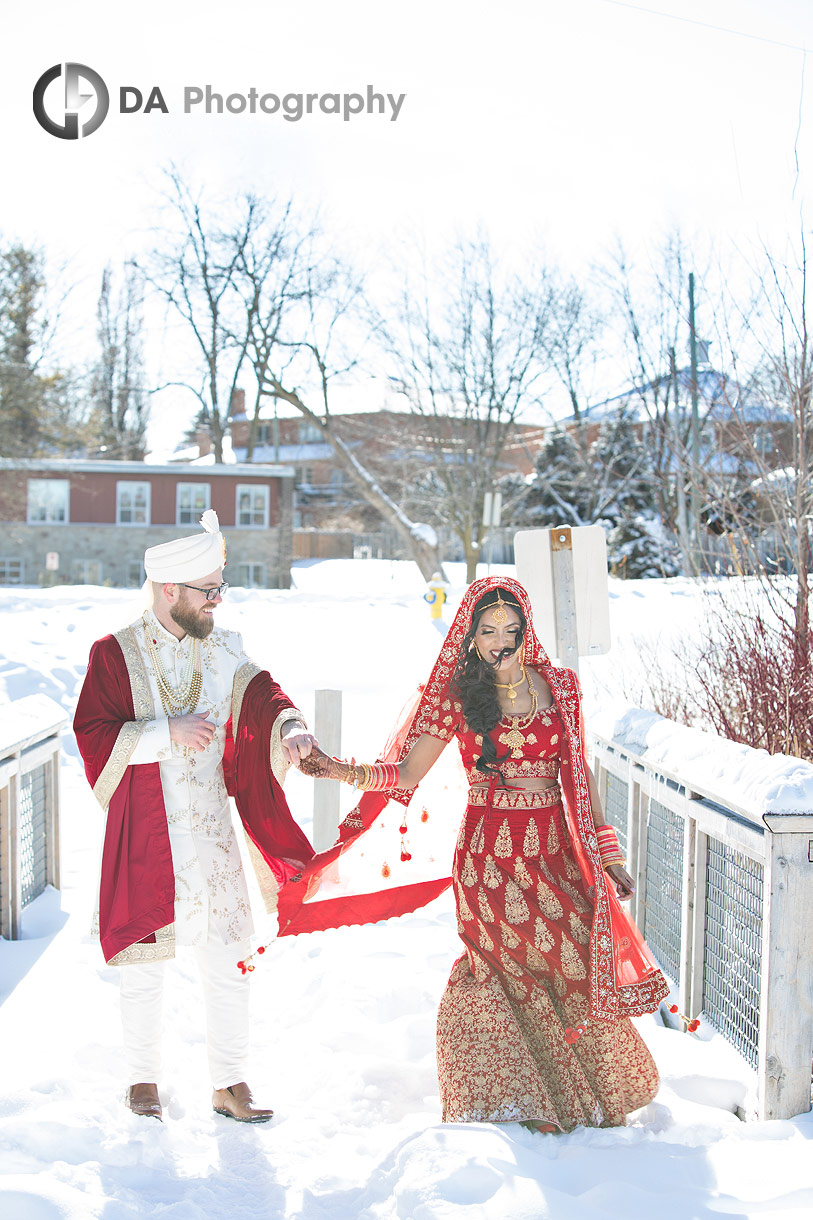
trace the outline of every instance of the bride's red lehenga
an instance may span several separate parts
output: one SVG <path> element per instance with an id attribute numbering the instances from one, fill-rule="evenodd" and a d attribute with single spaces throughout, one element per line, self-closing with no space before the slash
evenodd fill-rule
<path id="1" fill-rule="evenodd" d="M 628 1018 L 591 1020 L 588 978 L 593 901 L 572 848 L 558 783 L 542 791 L 470 788 L 470 801 L 460 829 L 452 873 L 459 932 L 467 952 L 455 963 L 440 1005 L 437 1026 L 438 1075 L 444 1122 L 543 1120 L 565 1131 L 577 1126 L 622 1125 L 627 1114 L 649 1102 L 658 1088 L 658 1074 L 649 1052 Z M 563 725 L 554 707 L 540 711 L 524 732 L 525 742 L 500 769 L 507 778 L 557 777 Z M 473 769 L 482 741 L 462 725 L 456 734 L 470 781 L 478 784 L 484 777 Z M 505 754 L 505 727 L 498 725 L 491 733 L 499 755 Z M 437 736 L 447 736 L 442 724 Z"/>
<path id="2" fill-rule="evenodd" d="M 438 1074 L 444 1121 L 535 1121 L 567 1131 L 576 1126 L 622 1126 L 627 1114 L 649 1102 L 659 1086 L 656 1064 L 628 1018 L 655 1010 L 669 988 L 633 922 L 627 917 L 601 865 L 591 807 L 579 684 L 573 671 L 552 666 L 534 632 L 528 594 L 518 582 L 502 576 L 475 580 L 466 593 L 415 711 L 393 736 L 381 761 L 401 761 L 424 732 L 446 741 L 456 736 L 471 787 L 454 857 L 452 877 L 459 931 L 466 951 L 454 965 L 440 1005 L 437 1028 Z M 508 743 L 506 725 L 499 723 L 491 733 L 502 761 L 490 782 L 475 767 L 482 741 L 467 728 L 451 684 L 477 601 L 497 587 L 514 594 L 526 617 L 525 666 L 539 672 L 552 691 L 553 702 Z M 367 792 L 342 825 L 338 844 L 306 867 L 302 883 L 285 886 L 279 900 L 280 935 L 385 917 L 414 908 L 439 893 L 444 882 L 421 882 L 395 890 L 309 903 L 324 871 L 374 824 L 390 798 L 407 806 L 413 792 L 397 790 L 386 793 Z M 558 782 L 541 791 L 519 790 L 502 782 L 558 777 Z"/>

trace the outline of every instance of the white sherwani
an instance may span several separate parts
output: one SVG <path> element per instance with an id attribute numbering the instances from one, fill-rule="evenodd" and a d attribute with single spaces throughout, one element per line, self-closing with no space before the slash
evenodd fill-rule
<path id="1" fill-rule="evenodd" d="M 188 710 L 203 713 L 217 726 L 213 738 L 204 751 L 194 751 L 170 741 L 169 720 L 164 716 L 148 723 L 131 757 L 131 764 L 159 762 L 175 876 L 175 945 L 197 946 L 206 944 L 210 931 L 223 943 L 237 943 L 251 936 L 253 929 L 247 887 L 222 769 L 226 724 L 230 716 L 234 676 L 239 667 L 250 661 L 243 651 L 241 634 L 216 627 L 201 643 L 202 687 L 198 705 Z M 179 640 L 165 629 L 150 610 L 144 617 L 166 672 L 174 684 L 180 684 L 194 642 L 188 635 Z M 144 633 L 137 628 L 136 637 L 145 662 L 155 709 L 161 709 L 160 695 Z"/>

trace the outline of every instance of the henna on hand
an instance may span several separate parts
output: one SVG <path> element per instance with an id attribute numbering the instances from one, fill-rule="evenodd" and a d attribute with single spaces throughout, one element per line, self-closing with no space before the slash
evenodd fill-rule
<path id="1" fill-rule="evenodd" d="M 315 778 L 325 778 L 342 781 L 346 778 L 349 770 L 348 765 L 340 760 L 335 759 L 326 754 L 318 745 L 314 745 L 307 757 L 300 759 L 297 765 L 302 773 Z"/>

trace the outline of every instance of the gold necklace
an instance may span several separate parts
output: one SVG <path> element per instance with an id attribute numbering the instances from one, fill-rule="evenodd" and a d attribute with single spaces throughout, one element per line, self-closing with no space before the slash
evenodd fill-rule
<path id="1" fill-rule="evenodd" d="M 202 688 L 202 672 L 200 639 L 192 638 L 184 674 L 179 685 L 175 686 L 163 663 L 158 646 L 145 616 L 143 620 L 147 650 L 151 661 L 162 705 L 167 716 L 176 718 L 194 710 L 198 703 Z"/>
<path id="2" fill-rule="evenodd" d="M 511 748 L 513 760 L 521 758 L 527 741 L 536 742 L 536 737 L 532 734 L 523 735 L 522 730 L 527 729 L 536 717 L 538 709 L 538 698 L 536 690 L 533 684 L 529 682 L 531 705 L 529 711 L 523 716 L 513 716 L 509 715 L 507 724 L 504 716 L 500 721 L 500 725 L 505 726 L 507 731 L 499 735 L 498 742 Z"/>
<path id="3" fill-rule="evenodd" d="M 522 676 L 520 680 L 514 683 L 510 682 L 503 684 L 495 682 L 495 686 L 500 689 L 508 689 L 507 699 L 512 703 L 517 699 L 517 690 L 527 680 L 527 674 L 523 665 L 521 665 Z"/>

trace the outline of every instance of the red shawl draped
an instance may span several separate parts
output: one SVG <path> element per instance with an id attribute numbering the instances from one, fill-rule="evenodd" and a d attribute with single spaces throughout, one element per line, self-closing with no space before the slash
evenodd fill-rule
<path id="1" fill-rule="evenodd" d="M 175 879 L 158 762 L 127 766 L 108 803 L 102 858 L 99 917 L 102 950 L 107 961 L 138 941 L 153 941 L 157 930 L 174 922 Z M 312 847 L 292 817 L 280 787 L 271 771 L 269 744 L 271 730 L 279 714 L 293 705 L 265 671 L 252 678 L 244 695 L 237 733 L 228 739 L 224 768 L 247 832 L 278 880 L 282 881 L 314 855 Z M 74 720 L 74 729 L 89 783 L 95 788 L 109 762 L 115 768 L 118 756 L 129 758 L 138 736 L 130 677 L 120 644 L 112 634 L 94 643 Z"/>
<path id="2" fill-rule="evenodd" d="M 510 591 L 521 605 L 527 624 L 524 640 L 525 664 L 538 671 L 550 687 L 564 727 L 560 778 L 573 847 L 588 885 L 592 887 L 595 905 L 590 947 L 590 987 L 592 1016 L 597 1019 L 609 1019 L 652 1011 L 669 990 L 639 932 L 624 911 L 601 866 L 591 808 L 580 690 L 576 676 L 571 670 L 552 666 L 534 631 L 532 609 L 527 592 L 517 581 L 506 577 L 486 577 L 472 583 L 465 594 L 427 683 L 422 688 L 416 710 L 410 707 L 400 728 L 394 733 L 380 761 L 401 761 L 432 722 L 432 716 L 450 696 L 450 686 L 477 601 L 486 593 L 498 588 Z M 386 793 L 367 793 L 342 825 L 337 845 L 314 858 L 298 882 L 289 883 L 279 896 L 280 936 L 381 918 L 382 892 L 344 897 L 321 902 L 313 900 L 326 869 L 372 826 L 390 798 L 407 806 L 414 791 L 396 790 Z M 417 908 L 449 884 L 448 877 L 433 890 L 422 883 L 388 892 L 399 914 Z"/>

